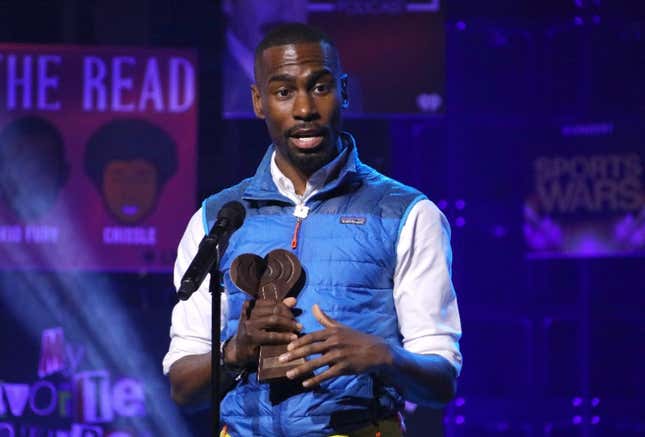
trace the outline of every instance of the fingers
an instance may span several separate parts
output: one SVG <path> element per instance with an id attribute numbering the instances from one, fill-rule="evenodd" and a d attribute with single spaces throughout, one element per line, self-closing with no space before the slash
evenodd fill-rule
<path id="1" fill-rule="evenodd" d="M 307 375 L 312 374 L 315 370 L 324 366 L 329 366 L 331 367 L 320 374 L 308 379 L 303 382 L 303 386 L 308 387 L 316 385 L 325 380 L 342 374 L 346 366 L 347 365 L 341 362 L 337 363 L 335 361 L 340 359 L 340 351 L 333 351 L 315 359 L 308 361 L 297 367 L 288 371 L 286 375 L 290 379 L 295 379 Z"/>
<path id="2" fill-rule="evenodd" d="M 341 375 L 345 373 L 343 364 L 338 364 L 331 367 L 325 371 L 313 377 L 306 380 L 302 383 L 303 387 L 307 388 L 312 387 L 318 385 L 325 380 L 333 378 Z"/>
<path id="3" fill-rule="evenodd" d="M 312 312 L 315 317 L 321 325 L 328 328 L 330 327 L 339 326 L 340 324 L 331 318 L 320 308 L 318 304 L 314 304 L 312 308 Z"/>
<path id="4" fill-rule="evenodd" d="M 266 316 L 274 314 L 281 315 L 285 317 L 294 318 L 294 316 L 291 310 L 287 305 L 264 300 L 256 300 L 251 313 L 251 318 L 260 317 Z"/>
<path id="5" fill-rule="evenodd" d="M 302 329 L 302 325 L 292 318 L 290 318 L 279 315 L 272 314 L 267 316 L 259 317 L 255 317 L 252 319 L 245 321 L 248 329 L 253 330 L 253 329 L 260 330 L 269 330 L 283 332 L 292 332 L 297 333 Z"/>
<path id="6" fill-rule="evenodd" d="M 287 348 L 288 351 L 292 351 L 312 343 L 321 342 L 325 340 L 334 334 L 325 330 L 320 331 L 316 331 L 296 339 L 289 344 Z"/>
<path id="7" fill-rule="evenodd" d="M 271 331 L 257 330 L 250 333 L 249 334 L 255 344 L 260 345 L 275 345 L 286 344 L 298 337 L 296 334 L 287 332 L 281 332 Z"/>
<path id="8" fill-rule="evenodd" d="M 298 332 L 302 329 L 302 325 L 298 323 L 289 307 L 281 303 L 269 302 L 271 301 L 257 300 L 250 315 L 249 320 L 255 329 L 275 330 L 285 332 L 291 331 Z"/>
<path id="9" fill-rule="evenodd" d="M 297 301 L 296 298 L 292 297 L 287 297 L 289 298 L 285 298 L 282 302 L 284 304 L 288 307 L 290 308 L 294 308 L 296 304 Z"/>
<path id="10" fill-rule="evenodd" d="M 330 347 L 327 342 L 318 342 L 311 344 L 307 345 L 283 354 L 279 357 L 279 361 L 284 363 L 300 358 L 305 358 L 311 355 L 317 354 L 321 354 L 327 351 Z"/>
<path id="11" fill-rule="evenodd" d="M 321 367 L 326 366 L 333 364 L 336 359 L 340 358 L 340 355 L 338 351 L 333 351 L 312 360 L 306 361 L 302 364 L 297 367 L 292 369 L 287 372 L 287 378 L 292 379 L 296 379 L 299 377 L 307 375 L 311 373 L 315 370 Z"/>

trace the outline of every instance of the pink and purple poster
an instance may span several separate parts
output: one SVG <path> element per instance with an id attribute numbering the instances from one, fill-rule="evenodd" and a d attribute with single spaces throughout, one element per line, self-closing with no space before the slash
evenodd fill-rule
<path id="1" fill-rule="evenodd" d="M 185 50 L 1 44 L 0 49 L 0 269 L 17 269 L 135 271 L 167 271 L 171 269 L 177 244 L 187 220 L 194 209 L 197 98 L 196 79 L 197 66 L 195 52 Z"/>

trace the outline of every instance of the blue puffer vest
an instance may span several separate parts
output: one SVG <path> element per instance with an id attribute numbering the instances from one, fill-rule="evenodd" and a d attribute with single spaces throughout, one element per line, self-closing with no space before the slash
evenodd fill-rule
<path id="1" fill-rule="evenodd" d="M 338 176 L 306 203 L 310 209 L 300 228 L 297 247 L 294 251 L 306 272 L 306 281 L 297 298 L 302 313 L 297 317 L 305 333 L 323 329 L 312 315 L 311 308 L 316 302 L 332 318 L 363 332 L 379 336 L 395 344 L 401 344 L 393 298 L 393 278 L 396 262 L 396 246 L 400 229 L 410 208 L 424 196 L 419 192 L 384 176 L 360 162 L 352 139 L 347 159 Z M 259 384 L 255 373 L 251 373 L 224 397 L 221 404 L 221 418 L 232 436 L 321 436 L 350 431 L 391 415 L 402 406 L 402 397 L 391 387 L 384 386 L 376 375 L 363 374 L 343 376 L 326 381 L 316 390 L 305 390 L 300 385 L 284 383 Z M 236 332 L 242 304 L 248 297 L 231 282 L 229 271 L 232 261 L 240 254 L 253 253 L 263 256 L 277 248 L 290 250 L 296 220 L 293 202 L 279 193 L 270 175 L 270 162 L 274 147 L 270 146 L 254 176 L 210 197 L 203 204 L 205 226 L 211 227 L 222 205 L 233 200 L 241 201 L 246 209 L 246 218 L 242 227 L 233 234 L 221 262 L 229 306 L 227 325 L 220 338 L 228 339 Z"/>

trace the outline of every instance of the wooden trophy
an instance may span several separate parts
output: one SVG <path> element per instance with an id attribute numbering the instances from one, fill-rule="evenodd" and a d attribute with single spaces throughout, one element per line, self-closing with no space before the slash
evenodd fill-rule
<path id="1" fill-rule="evenodd" d="M 252 254 L 243 254 L 237 257 L 231 265 L 230 271 L 231 279 L 236 286 L 254 298 L 268 300 L 278 303 L 289 295 L 295 296 L 302 285 L 303 273 L 302 267 L 296 256 L 287 250 L 277 249 L 267 254 L 265 258 Z M 265 345 L 260 347 L 258 367 L 258 381 L 264 382 L 285 377 L 288 370 L 305 362 L 303 358 L 287 363 L 280 363 L 277 358 L 287 351 L 287 345 Z"/>

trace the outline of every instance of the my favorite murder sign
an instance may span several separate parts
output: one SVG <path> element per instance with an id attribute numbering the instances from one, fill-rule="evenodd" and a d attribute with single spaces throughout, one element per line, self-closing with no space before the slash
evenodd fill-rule
<path id="1" fill-rule="evenodd" d="M 170 271 L 185 221 L 194 208 L 197 94 L 196 85 L 196 55 L 190 50 L 147 49 L 0 44 L 0 268 L 78 269 L 120 271 Z"/>
<path id="2" fill-rule="evenodd" d="M 73 437 L 153 437 L 153 418 L 147 413 L 152 403 L 146 393 L 144 381 L 130 375 L 115 375 L 113 371 L 105 368 L 95 369 L 89 364 L 87 345 L 66 340 L 62 326 L 42 331 L 38 361 L 33 363 L 34 377 L 23 379 L 4 378 L 0 382 L 0 437 L 32 436 Z"/>
<path id="3" fill-rule="evenodd" d="M 621 122 L 602 122 L 597 123 L 565 124 L 551 131 L 543 144 L 539 145 L 530 163 L 531 191 L 525 196 L 524 213 L 524 232 L 528 255 L 532 257 L 576 257 L 645 256 L 645 148 L 643 144 L 643 128 L 639 123 Z"/>

